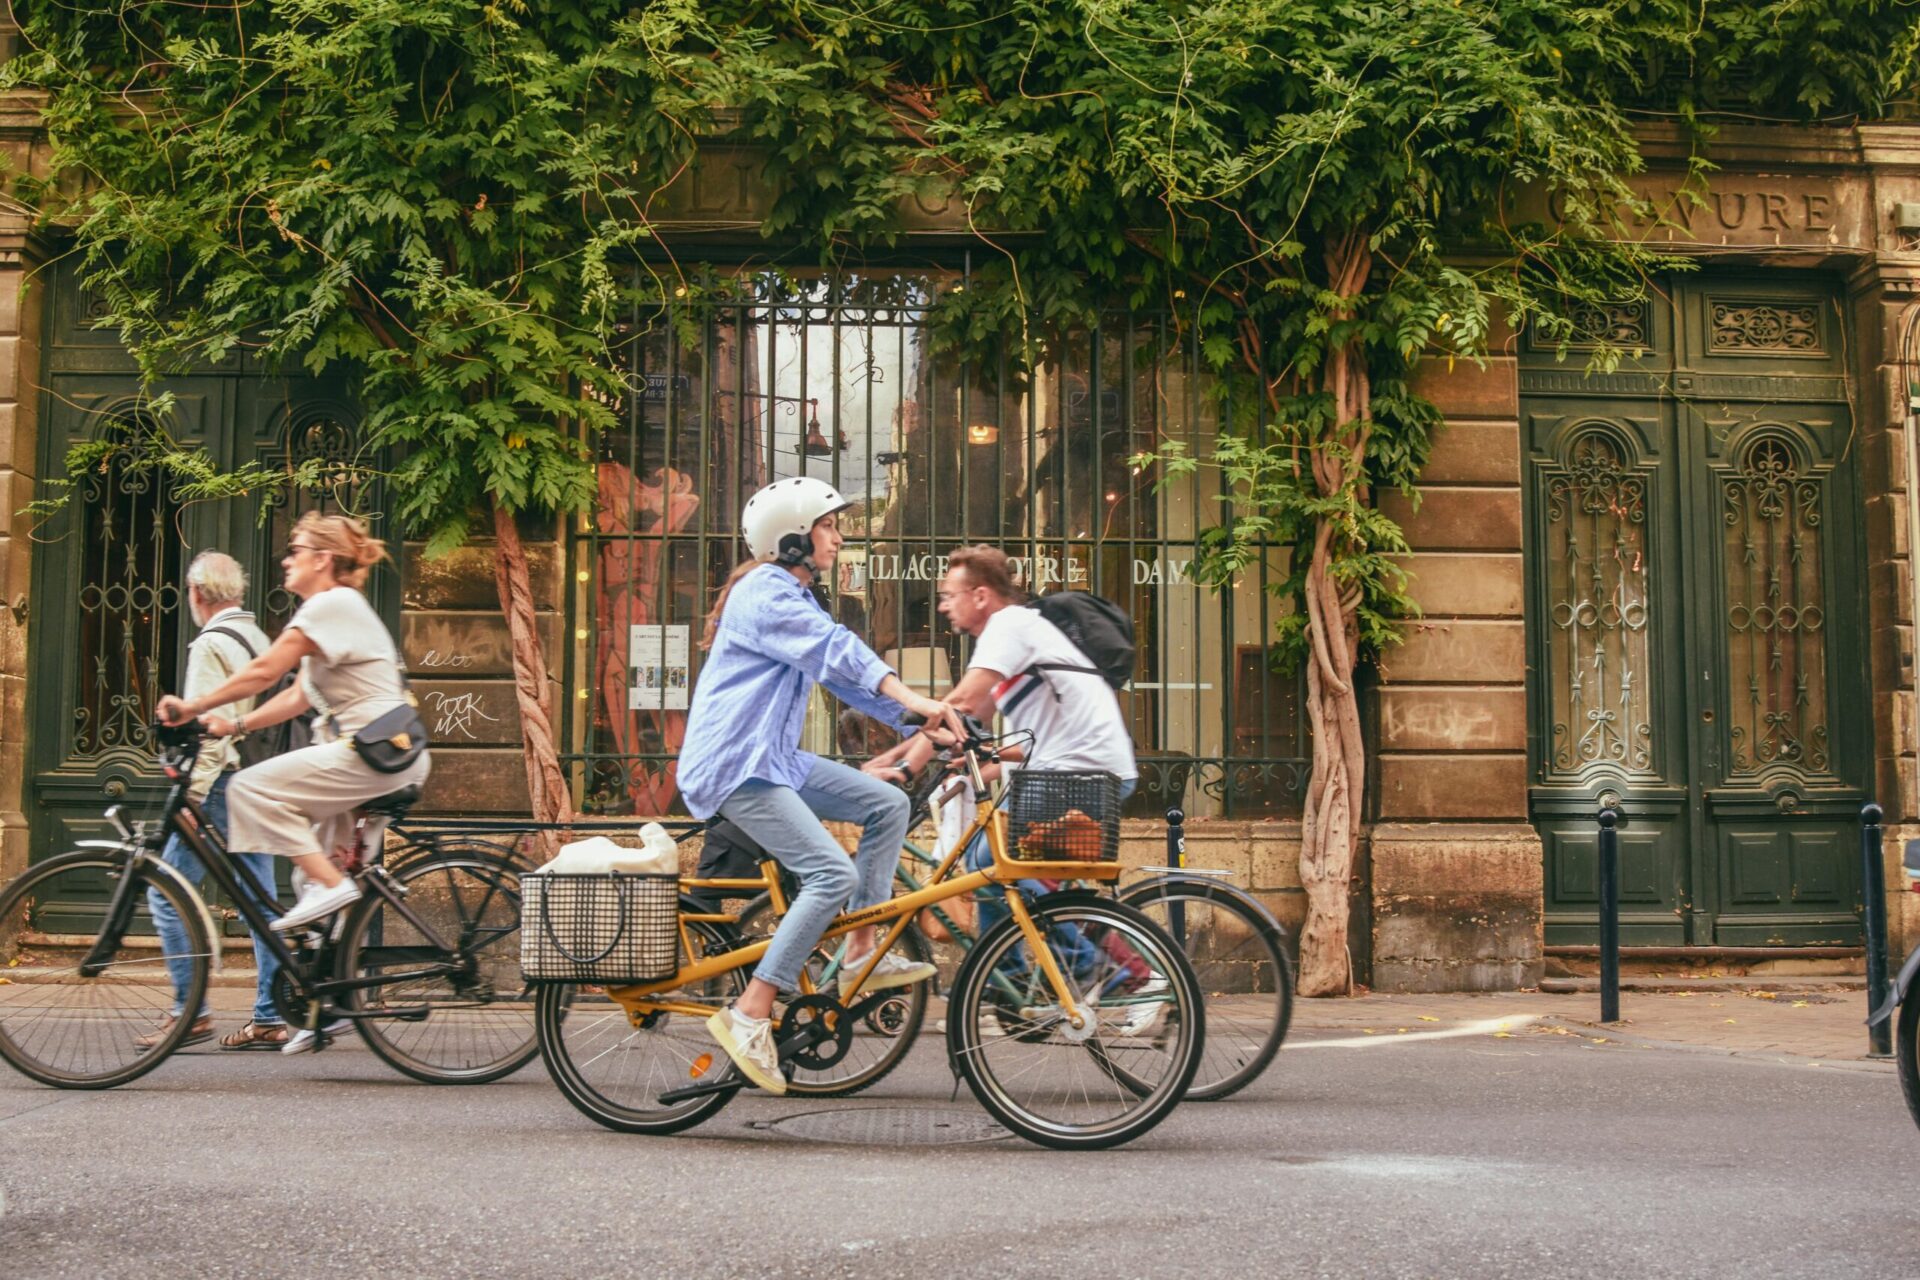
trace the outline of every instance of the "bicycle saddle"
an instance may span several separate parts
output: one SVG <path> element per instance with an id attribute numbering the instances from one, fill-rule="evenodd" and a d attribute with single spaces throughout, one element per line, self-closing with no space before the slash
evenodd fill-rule
<path id="1" fill-rule="evenodd" d="M 419 784 L 413 784 L 389 794 L 361 804 L 359 808 L 364 813 L 385 816 L 397 820 L 404 818 L 410 809 L 419 802 L 423 794 L 423 787 Z"/>

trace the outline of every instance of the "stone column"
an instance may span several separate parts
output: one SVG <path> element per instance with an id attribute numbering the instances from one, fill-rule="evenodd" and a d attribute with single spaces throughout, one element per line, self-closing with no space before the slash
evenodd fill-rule
<path id="1" fill-rule="evenodd" d="M 45 307 L 45 292 L 33 271 L 46 257 L 43 244 L 31 233 L 31 216 L 16 207 L 0 211 L 0 884 L 26 869 L 29 842 L 24 791 L 27 765 L 25 700 L 32 561 L 28 519 L 16 513 L 35 497 L 38 445 L 41 322 Z M 0 151 L 15 174 L 41 169 L 44 137 L 39 124 L 36 99 L 17 96 L 0 99 Z M 9 49 L 15 32 L 10 23 L 0 23 L 0 56 Z"/>
<path id="2" fill-rule="evenodd" d="M 1871 794 L 1885 810 L 1887 828 L 1884 870 L 1888 892 L 1890 933 L 1895 958 L 1920 941 L 1920 905 L 1899 873 L 1903 842 L 1920 838 L 1920 782 L 1917 778 L 1914 624 L 1915 606 L 1912 553 L 1910 385 L 1920 372 L 1907 366 L 1906 343 L 1920 343 L 1920 332 L 1907 336 L 1920 317 L 1920 261 L 1897 261 L 1882 256 L 1860 267 L 1849 284 L 1860 354 L 1855 424 L 1862 462 L 1860 473 L 1865 514 L 1868 635 L 1874 752 Z"/>
<path id="3" fill-rule="evenodd" d="M 1416 374 L 1416 389 L 1438 405 L 1447 418 L 1423 477 L 1418 511 L 1397 494 L 1381 496 L 1380 507 L 1401 523 L 1415 552 L 1404 560 L 1424 615 L 1382 663 L 1379 697 L 1378 820 L 1371 833 L 1373 914 L 1372 977 L 1379 990 L 1496 990 L 1535 985 L 1542 974 L 1542 844 L 1527 820 L 1526 712 L 1519 420 L 1516 359 L 1501 353 L 1484 363 L 1427 361 Z"/>

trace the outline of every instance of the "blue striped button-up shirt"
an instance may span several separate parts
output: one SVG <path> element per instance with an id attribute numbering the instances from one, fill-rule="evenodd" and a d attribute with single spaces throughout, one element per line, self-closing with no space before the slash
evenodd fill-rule
<path id="1" fill-rule="evenodd" d="M 798 749 L 809 696 L 816 682 L 856 709 L 897 728 L 903 708 L 875 691 L 891 669 L 849 629 L 835 622 L 804 585 L 789 571 L 768 563 L 735 583 L 695 688 L 676 780 L 690 812 L 702 819 L 712 816 L 742 783 L 754 779 L 800 788 L 818 757 Z"/>

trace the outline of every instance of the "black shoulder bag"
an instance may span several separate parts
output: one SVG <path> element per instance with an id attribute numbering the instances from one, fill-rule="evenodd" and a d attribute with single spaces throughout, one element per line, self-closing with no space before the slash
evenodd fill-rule
<path id="1" fill-rule="evenodd" d="M 410 767 L 429 746 L 429 737 L 403 667 L 400 672 L 403 684 L 404 703 L 375 718 L 356 732 L 351 739 L 354 750 L 368 767 L 383 774 L 399 773 Z"/>

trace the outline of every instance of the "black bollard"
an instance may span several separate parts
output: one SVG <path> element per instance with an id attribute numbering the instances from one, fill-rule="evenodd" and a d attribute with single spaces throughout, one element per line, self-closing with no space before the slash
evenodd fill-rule
<path id="1" fill-rule="evenodd" d="M 1860 810 L 1861 832 L 1863 933 L 1866 957 L 1867 1005 L 1870 1012 L 1879 1007 L 1885 996 L 1888 982 L 1885 944 L 1886 924 L 1886 907 L 1884 883 L 1882 809 L 1870 801 Z M 1869 1055 L 1886 1058 L 1892 1054 L 1891 1019 L 1869 1026 Z"/>
<path id="2" fill-rule="evenodd" d="M 1619 895 L 1618 810 L 1610 806 L 1600 809 L 1597 820 L 1599 827 L 1600 969 L 1601 1021 L 1607 1023 L 1617 1022 L 1620 1018 L 1619 1005 L 1620 965 L 1619 954 Z"/>
<path id="3" fill-rule="evenodd" d="M 1186 852 L 1184 828 L 1184 812 L 1177 807 L 1166 811 L 1167 831 L 1167 862 L 1170 867 L 1184 869 L 1186 865 Z M 1176 896 L 1169 901 L 1169 928 L 1174 939 L 1184 952 L 1187 947 L 1184 901 Z"/>

